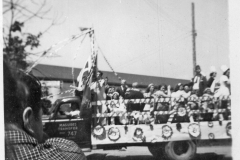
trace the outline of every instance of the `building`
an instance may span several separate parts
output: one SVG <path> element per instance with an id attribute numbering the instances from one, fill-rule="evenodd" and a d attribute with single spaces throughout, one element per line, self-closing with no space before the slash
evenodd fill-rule
<path id="1" fill-rule="evenodd" d="M 39 80 L 46 81 L 60 81 L 61 83 L 61 87 L 59 91 L 60 92 L 64 92 L 70 89 L 70 85 L 73 85 L 73 82 L 76 81 L 78 75 L 81 69 L 80 68 L 76 68 L 57 66 L 38 64 L 32 71 L 33 75 L 37 77 Z M 149 76 L 132 74 L 122 73 L 118 73 L 118 75 L 127 81 L 127 85 L 130 86 L 134 82 L 138 82 L 139 86 L 139 88 L 145 89 L 151 83 L 155 84 L 156 85 L 165 84 L 173 86 L 175 86 L 179 83 L 183 83 L 184 84 L 189 83 L 189 80 L 161 77 Z M 103 78 L 108 77 L 110 87 L 111 86 L 120 86 L 120 80 L 115 76 L 113 72 L 106 71 L 102 71 L 103 73 Z M 62 94 L 62 96 L 68 95 L 66 94 Z"/>

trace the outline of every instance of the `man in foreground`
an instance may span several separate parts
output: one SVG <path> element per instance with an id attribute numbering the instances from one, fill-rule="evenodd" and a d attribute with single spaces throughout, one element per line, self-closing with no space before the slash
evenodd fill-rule
<path id="1" fill-rule="evenodd" d="M 19 71 L 10 70 L 4 62 L 4 104 L 5 126 L 5 147 L 6 159 L 29 160 L 54 160 L 56 159 L 61 160 L 76 159 L 85 160 L 86 158 L 84 154 L 78 146 L 74 142 L 60 138 L 53 138 L 47 139 L 47 135 L 43 133 L 42 118 L 41 89 L 41 85 L 39 81 L 33 76 Z"/>

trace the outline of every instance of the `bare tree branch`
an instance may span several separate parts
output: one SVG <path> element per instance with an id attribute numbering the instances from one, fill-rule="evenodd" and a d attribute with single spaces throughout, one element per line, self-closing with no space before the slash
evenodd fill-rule
<path id="1" fill-rule="evenodd" d="M 45 7 L 46 3 L 46 1 L 44 0 L 44 3 L 39 7 L 38 11 L 35 12 L 35 13 L 25 7 L 22 6 L 18 4 L 14 4 L 17 5 L 15 6 L 21 8 L 23 11 L 22 10 L 22 14 L 24 10 L 25 11 L 31 14 L 32 15 L 28 15 L 30 16 L 25 20 L 22 22 L 25 22 L 35 17 L 42 19 L 48 19 L 52 20 L 53 19 L 49 18 L 42 16 L 46 14 L 52 9 L 50 7 L 48 10 L 41 12 L 41 10 Z M 40 15 L 41 13 L 41 17 Z"/>

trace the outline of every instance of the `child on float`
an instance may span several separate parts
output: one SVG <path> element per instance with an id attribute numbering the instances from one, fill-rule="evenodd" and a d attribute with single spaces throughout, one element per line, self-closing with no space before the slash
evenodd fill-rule
<path id="1" fill-rule="evenodd" d="M 119 125 L 124 124 L 126 124 L 128 122 L 126 113 L 126 106 L 124 102 L 124 101 L 121 96 L 119 98 L 119 94 L 118 92 L 114 92 L 112 95 L 112 100 L 108 106 L 109 111 L 113 113 L 116 113 L 118 116 L 120 113 L 120 116 L 115 117 L 111 117 L 111 124 L 117 124 L 115 125 L 121 124 Z"/>
<path id="2" fill-rule="evenodd" d="M 154 93 L 154 97 L 158 98 L 158 100 L 162 100 L 160 99 L 164 98 L 164 100 L 165 101 L 161 102 L 156 103 L 155 108 L 154 106 L 154 111 L 169 111 L 171 109 L 170 106 L 171 88 L 170 84 L 169 86 L 168 86 L 164 84 L 160 85 L 159 86 L 159 90 Z M 166 123 L 168 119 L 169 115 L 157 115 L 155 118 L 155 123 Z M 167 89 L 167 93 L 166 91 Z"/>
<path id="3" fill-rule="evenodd" d="M 154 103 L 153 98 L 156 98 L 154 94 L 155 92 L 155 87 L 153 83 L 149 84 L 144 94 L 143 93 L 145 100 L 146 98 L 146 102 L 144 107 L 143 112 L 145 112 L 144 115 L 143 115 L 139 117 L 139 121 L 141 121 L 141 123 L 150 123 L 154 121 L 154 112 L 153 114 L 155 104 Z"/>
<path id="4" fill-rule="evenodd" d="M 201 104 L 200 104 L 199 108 L 201 111 L 205 111 L 204 112 L 203 114 L 199 114 L 201 115 L 201 119 L 205 121 L 209 121 L 212 120 L 213 116 L 216 116 L 212 114 L 214 113 L 208 113 L 206 112 L 210 111 L 215 108 L 215 106 L 213 94 L 210 88 L 206 88 L 204 91 L 202 96 L 200 100 L 201 100 Z"/>

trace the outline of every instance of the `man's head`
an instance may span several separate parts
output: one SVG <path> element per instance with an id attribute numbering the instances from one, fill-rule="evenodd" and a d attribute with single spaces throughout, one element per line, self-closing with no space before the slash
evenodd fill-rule
<path id="1" fill-rule="evenodd" d="M 132 88 L 138 88 L 138 82 L 134 82 L 132 85 Z"/>
<path id="2" fill-rule="evenodd" d="M 30 135 L 40 141 L 42 140 L 43 131 L 42 128 L 42 120 L 41 89 L 41 85 L 39 81 L 33 76 L 29 74 L 25 74 L 24 72 L 11 69 L 4 63 L 4 103 L 5 125 L 13 125 L 22 130 L 23 130 Z"/>
<path id="3" fill-rule="evenodd" d="M 104 82 L 105 80 L 105 84 L 108 84 L 108 77 L 105 77 Z"/>
<path id="4" fill-rule="evenodd" d="M 103 72 L 99 71 L 97 73 L 97 79 L 101 79 L 103 74 Z"/>
<path id="5" fill-rule="evenodd" d="M 124 86 L 126 86 L 126 80 L 124 79 L 121 80 L 121 85 Z"/>
<path id="6" fill-rule="evenodd" d="M 199 65 L 198 64 L 195 68 L 195 70 L 196 74 L 200 74 L 201 73 L 201 69 Z"/>

